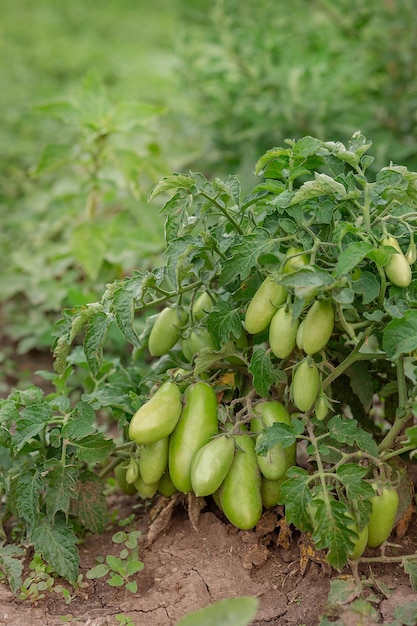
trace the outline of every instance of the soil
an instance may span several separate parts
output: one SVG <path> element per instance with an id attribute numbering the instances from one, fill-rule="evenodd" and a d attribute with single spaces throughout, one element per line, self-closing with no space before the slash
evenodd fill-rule
<path id="1" fill-rule="evenodd" d="M 374 615 L 349 603 L 355 596 L 343 599 L 335 606 L 329 607 L 328 597 L 332 580 L 351 580 L 352 572 L 348 567 L 341 573 L 331 571 L 320 554 L 315 552 L 306 536 L 287 528 L 280 508 L 267 512 L 253 531 L 241 531 L 229 524 L 211 499 L 207 499 L 201 512 L 198 502 L 186 502 L 184 497 L 175 496 L 170 500 L 162 498 L 149 502 L 115 491 L 108 496 L 111 523 L 101 535 L 88 536 L 79 547 L 83 581 L 77 589 L 71 589 L 71 601 L 67 603 L 61 593 L 47 592 L 44 598 L 35 602 L 18 600 L 6 585 L 0 585 L 0 626 L 55 626 L 70 623 L 87 626 L 173 626 L 186 614 L 224 598 L 239 596 L 256 596 L 259 601 L 258 612 L 251 624 L 255 626 L 318 626 L 322 615 L 326 614 L 345 626 L 384 624 L 392 622 L 395 608 L 417 600 L 417 594 L 411 589 L 409 577 L 398 564 L 359 565 L 359 574 L 363 579 L 372 576 L 375 584 L 364 592 L 373 606 Z M 119 521 L 128 518 L 133 512 L 134 520 L 124 530 L 141 530 L 139 558 L 144 562 L 144 569 L 131 577 L 138 583 L 138 590 L 134 595 L 124 587 L 110 587 L 105 578 L 88 580 L 85 573 L 98 562 L 96 558 L 110 554 L 118 555 L 121 548 L 112 541 L 112 535 L 121 529 Z M 417 521 L 414 513 L 409 526 L 402 529 L 404 536 L 392 538 L 400 547 L 390 553 L 410 554 L 417 550 Z M 413 482 L 417 484 L 416 465 L 409 471 Z M 33 372 L 33 364 L 26 362 L 18 364 Z M 368 550 L 364 556 L 377 556 L 379 550 Z"/>
<path id="2" fill-rule="evenodd" d="M 351 573 L 348 568 L 340 574 L 330 570 L 306 542 L 307 538 L 286 528 L 279 509 L 267 512 L 255 530 L 240 531 L 228 523 L 209 499 L 200 515 L 192 514 L 193 524 L 182 500 L 177 498 L 176 506 L 164 497 L 147 505 L 135 497 L 116 493 L 109 497 L 112 525 L 103 534 L 88 537 L 80 547 L 81 566 L 80 571 L 84 576 L 82 585 L 72 592 L 72 600 L 67 605 L 61 593 L 48 592 L 45 598 L 33 603 L 16 599 L 5 585 L 0 586 L 0 625 L 27 626 L 57 626 L 66 623 L 82 624 L 86 626 L 107 626 L 120 624 L 148 626 L 173 626 L 186 614 L 221 599 L 237 596 L 256 596 L 259 600 L 258 612 L 251 624 L 258 626 L 317 626 L 326 608 L 331 581 L 336 579 L 349 580 Z M 144 563 L 144 569 L 131 578 L 138 582 L 138 591 L 134 594 L 123 587 L 110 587 L 105 578 L 89 580 L 85 578 L 87 570 L 97 564 L 97 557 L 109 554 L 118 555 L 121 547 L 111 541 L 113 534 L 120 529 L 117 522 L 131 515 L 134 510 L 135 518 L 127 530 L 142 530 L 139 556 Z M 398 565 L 372 567 L 379 584 L 374 586 L 372 600 L 377 615 L 376 620 L 353 612 L 348 606 L 338 605 L 337 615 L 342 625 L 351 626 L 391 622 L 396 605 L 404 605 L 417 599 L 411 588 L 408 577 Z M 401 540 L 402 549 L 408 553 L 415 551 L 417 535 L 415 515 L 406 534 Z M 359 569 L 363 575 L 369 575 L 369 568 L 365 565 Z M 368 550 L 370 556 L 378 553 L 374 550 Z"/>

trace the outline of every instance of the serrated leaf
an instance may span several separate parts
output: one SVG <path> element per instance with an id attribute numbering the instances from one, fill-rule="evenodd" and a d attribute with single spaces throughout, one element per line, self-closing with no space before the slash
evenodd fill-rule
<path id="1" fill-rule="evenodd" d="M 394 616 L 396 620 L 399 620 L 401 626 L 415 626 L 417 623 L 417 601 L 413 601 L 403 605 L 397 605 L 394 610 Z M 417 564 L 413 563 L 406 564 L 411 566 L 410 570 L 417 570 Z M 412 587 L 415 592 L 417 589 L 416 584 L 413 584 Z M 406 573 L 410 573 L 406 567 L 404 567 Z M 415 579 L 414 583 L 417 581 Z"/>
<path id="2" fill-rule="evenodd" d="M 268 395 L 271 385 L 280 380 L 285 376 L 285 373 L 275 368 L 272 362 L 270 352 L 260 348 L 253 353 L 249 369 L 253 377 L 253 384 L 256 391 L 261 397 L 265 397 Z"/>
<path id="3" fill-rule="evenodd" d="M 258 606 L 258 599 L 254 597 L 235 597 L 222 600 L 186 615 L 176 623 L 176 626 L 246 626 L 251 623 L 256 615 Z"/>
<path id="4" fill-rule="evenodd" d="M 326 290 L 334 283 L 334 279 L 330 273 L 316 266 L 310 265 L 303 268 L 295 272 L 286 275 L 279 279 L 280 284 L 286 287 L 293 288 L 295 296 L 300 299 L 309 298 L 316 294 Z"/>
<path id="5" fill-rule="evenodd" d="M 78 476 L 78 472 L 77 468 L 73 466 L 63 465 L 60 463 L 47 472 L 46 479 L 47 483 L 46 498 L 45 497 L 47 514 L 51 520 L 58 511 L 63 511 L 67 516 L 70 509 L 70 500 L 77 497 L 76 483 Z"/>
<path id="6" fill-rule="evenodd" d="M 351 271 L 366 257 L 369 252 L 373 250 L 373 246 L 367 242 L 362 241 L 360 242 L 355 242 L 351 243 L 340 253 L 335 270 L 336 277 L 340 277 L 345 274 L 347 274 Z"/>
<path id="7" fill-rule="evenodd" d="M 343 184 L 323 173 L 315 172 L 315 180 L 305 182 L 296 192 L 291 202 L 291 204 L 299 203 L 317 197 L 325 195 L 334 195 L 338 198 L 343 198 L 346 194 L 346 190 Z"/>
<path id="8" fill-rule="evenodd" d="M 337 442 L 346 444 L 353 447 L 357 446 L 360 449 L 376 457 L 378 456 L 378 450 L 377 445 L 370 433 L 359 428 L 358 423 L 355 419 L 342 418 L 341 416 L 337 415 L 328 420 L 328 428 L 331 435 Z"/>
<path id="9" fill-rule="evenodd" d="M 113 300 L 113 304 L 116 322 L 120 330 L 125 337 L 133 346 L 137 347 L 140 345 L 139 338 L 133 327 L 135 308 L 135 295 L 125 289 L 119 289 L 114 293 Z"/>
<path id="10" fill-rule="evenodd" d="M 161 194 L 172 189 L 177 189 L 181 188 L 189 190 L 195 185 L 195 181 L 192 177 L 177 173 L 163 179 L 154 187 L 149 196 L 149 201 L 151 201 L 156 197 Z"/>
<path id="11" fill-rule="evenodd" d="M 352 364 L 345 372 L 349 379 L 352 390 L 359 399 L 366 413 L 368 413 L 372 405 L 374 394 L 374 385 L 372 376 L 369 372 L 367 364 L 361 360 Z"/>
<path id="12" fill-rule="evenodd" d="M 16 486 L 16 505 L 19 516 L 25 520 L 29 526 L 34 526 L 38 521 L 40 513 L 40 496 L 44 487 L 42 479 L 38 470 L 32 469 L 18 475 Z"/>
<path id="13" fill-rule="evenodd" d="M 242 324 L 239 311 L 238 309 L 233 309 L 231 303 L 224 301 L 218 301 L 213 310 L 209 315 L 207 319 L 207 330 L 218 339 L 221 343 L 226 342 L 231 338 L 238 338 L 242 333 Z"/>
<path id="14" fill-rule="evenodd" d="M 16 422 L 16 432 L 12 437 L 12 445 L 18 452 L 23 446 L 23 445 L 35 437 L 44 430 L 48 423 L 52 418 L 53 414 L 52 409 L 48 404 L 40 404 L 36 405 L 30 406 L 22 410 L 21 416 Z"/>
<path id="15" fill-rule="evenodd" d="M 104 493 L 104 486 L 101 480 L 93 473 L 88 472 L 81 477 L 77 485 L 77 499 L 71 501 L 73 514 L 77 516 L 84 527 L 94 533 L 99 533 L 103 531 L 108 518 L 108 513 L 107 502 Z"/>
<path id="16" fill-rule="evenodd" d="M 405 560 L 403 563 L 403 567 L 405 572 L 409 575 L 412 588 L 415 591 L 417 591 L 417 563 Z"/>
<path id="17" fill-rule="evenodd" d="M 111 318 L 101 311 L 96 313 L 90 318 L 83 342 L 84 350 L 87 360 L 89 366 L 93 376 L 97 375 L 101 366 L 103 355 L 103 348 L 111 322 Z"/>
<path id="18" fill-rule="evenodd" d="M 327 600 L 328 606 L 335 607 L 339 607 L 350 603 L 356 598 L 360 596 L 361 592 L 360 588 L 352 577 L 345 580 L 337 579 L 330 581 L 330 589 Z"/>
<path id="19" fill-rule="evenodd" d="M 108 243 L 104 235 L 104 231 L 102 225 L 95 222 L 82 222 L 74 227 L 71 233 L 70 242 L 72 252 L 75 258 L 82 267 L 90 279 L 96 280 L 104 261 L 108 248 Z"/>
<path id="20" fill-rule="evenodd" d="M 261 229 L 256 232 L 241 237 L 239 243 L 231 247 L 229 251 L 231 257 L 222 263 L 222 272 L 220 278 L 220 285 L 225 286 L 239 278 L 244 281 L 253 271 L 257 264 L 258 258 L 262 255 L 272 251 L 276 245 L 269 232 L 265 230 Z"/>
<path id="21" fill-rule="evenodd" d="M 407 310 L 403 317 L 391 320 L 386 326 L 383 332 L 383 337 L 382 346 L 389 359 L 394 361 L 401 356 L 417 350 L 417 310 Z"/>
<path id="22" fill-rule="evenodd" d="M 324 506 L 320 508 L 318 504 L 315 516 L 318 522 L 314 530 L 312 537 L 318 550 L 328 549 L 327 560 L 336 570 L 340 571 L 346 563 L 349 554 L 354 546 L 353 539 L 355 538 L 351 527 L 352 522 L 347 515 L 347 510 L 345 505 L 339 501 L 331 499 L 329 504 L 329 508 Z"/>
<path id="23" fill-rule="evenodd" d="M 282 423 L 276 423 L 271 426 L 264 429 L 262 433 L 257 437 L 256 446 L 256 454 L 263 455 L 274 446 L 279 443 L 285 448 L 291 446 L 296 440 L 296 434 L 293 427 Z"/>
<path id="24" fill-rule="evenodd" d="M 30 537 L 36 551 L 41 553 L 42 557 L 49 563 L 57 574 L 72 583 L 75 583 L 78 577 L 79 557 L 77 546 L 78 539 L 72 530 L 63 523 L 56 520 L 53 526 L 47 520 L 41 520 L 32 530 Z"/>
<path id="25" fill-rule="evenodd" d="M 94 424 L 96 415 L 92 407 L 85 402 L 78 402 L 72 411 L 70 419 L 62 428 L 62 436 L 70 440 L 73 440 L 82 438 L 93 433 L 95 429 L 93 425 Z"/>
<path id="26" fill-rule="evenodd" d="M 368 470 L 355 464 L 344 464 L 337 469 L 337 474 L 346 491 L 346 495 L 354 509 L 354 518 L 358 521 L 360 529 L 364 527 L 368 521 L 372 508 L 371 499 L 375 494 L 371 485 L 363 479 Z"/>
<path id="27" fill-rule="evenodd" d="M 306 470 L 298 467 L 292 467 L 287 472 L 287 479 L 281 486 L 280 498 L 279 503 L 285 505 L 285 510 L 286 522 L 294 524 L 300 531 L 311 531 L 311 520 L 308 511 L 308 507 L 311 503 L 312 497 L 308 482 L 309 482 L 309 475 Z"/>
<path id="28" fill-rule="evenodd" d="M 15 595 L 20 590 L 22 583 L 23 563 L 24 551 L 17 546 L 13 545 L 0 546 L 0 571 L 2 571 L 6 577 L 12 591 Z M 19 556 L 23 558 L 15 558 Z"/>
<path id="29" fill-rule="evenodd" d="M 80 461 L 84 461 L 87 463 L 97 463 L 106 460 L 114 450 L 115 445 L 113 441 L 109 439 L 105 439 L 104 435 L 100 431 L 77 440 L 76 442 L 77 452 L 77 456 Z"/>
<path id="30" fill-rule="evenodd" d="M 380 281 L 377 275 L 373 274 L 370 272 L 363 272 L 358 280 L 354 281 L 352 285 L 352 288 L 355 293 L 362 296 L 362 301 L 364 305 L 371 303 L 374 300 L 378 298 L 380 291 Z"/>

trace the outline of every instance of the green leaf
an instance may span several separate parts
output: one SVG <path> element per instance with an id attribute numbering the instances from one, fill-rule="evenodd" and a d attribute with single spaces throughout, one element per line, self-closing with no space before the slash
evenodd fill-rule
<path id="1" fill-rule="evenodd" d="M 347 510 L 345 505 L 339 501 L 331 499 L 329 504 L 329 508 L 320 500 L 315 500 L 316 508 L 315 518 L 319 521 L 314 530 L 312 537 L 318 550 L 328 549 L 327 560 L 336 570 L 340 571 L 346 563 L 349 553 L 354 548 L 354 538 L 352 529 L 349 526 L 352 522 L 346 514 Z"/>
<path id="2" fill-rule="evenodd" d="M 353 600 L 361 595 L 361 590 L 352 577 L 345 580 L 337 579 L 330 581 L 330 589 L 327 600 L 328 606 L 331 607 L 339 608 L 352 602 Z"/>
<path id="3" fill-rule="evenodd" d="M 72 583 L 75 583 L 78 577 L 79 559 L 79 555 L 77 547 L 78 538 L 71 529 L 62 522 L 55 520 L 53 527 L 47 520 L 41 520 L 32 530 L 30 537 L 36 551 L 41 553 L 43 558 L 49 563 L 57 574 Z"/>
<path id="4" fill-rule="evenodd" d="M 250 624 L 256 615 L 258 607 L 258 599 L 253 597 L 235 597 L 233 598 L 224 599 L 196 611 L 194 611 L 186 615 L 177 622 L 175 626 L 246 626 Z"/>
<path id="5" fill-rule="evenodd" d="M 338 260 L 335 270 L 336 277 L 340 277 L 345 274 L 347 274 L 351 271 L 366 257 L 369 252 L 373 250 L 373 246 L 367 242 L 363 241 L 359 242 L 354 242 L 349 244 L 340 254 Z"/>
<path id="6" fill-rule="evenodd" d="M 124 585 L 125 583 L 124 579 L 118 574 L 114 574 L 116 575 L 111 576 L 107 582 L 110 586 L 115 587 L 119 587 Z"/>
<path id="7" fill-rule="evenodd" d="M 22 410 L 21 416 L 16 422 L 16 432 L 12 437 L 12 445 L 15 449 L 17 451 L 21 450 L 24 444 L 28 442 L 44 430 L 48 423 L 52 418 L 53 414 L 52 409 L 48 404 L 39 404 L 37 405 L 30 406 Z"/>
<path id="8" fill-rule="evenodd" d="M 84 339 L 84 351 L 93 376 L 97 376 L 98 373 L 101 366 L 103 355 L 103 348 L 112 319 L 103 312 L 97 312 L 90 318 Z"/>
<path id="9" fill-rule="evenodd" d="M 308 483 L 310 477 L 306 470 L 299 467 L 292 467 L 287 472 L 287 480 L 282 483 L 279 503 L 285 504 L 286 519 L 288 523 L 293 523 L 300 531 L 311 531 L 311 520 L 308 511 L 308 507 L 312 500 L 312 495 Z"/>
<path id="10" fill-rule="evenodd" d="M 341 466 L 337 470 L 337 474 L 346 491 L 346 495 L 352 506 L 352 512 L 355 518 L 358 522 L 361 529 L 367 524 L 372 508 L 371 499 L 375 494 L 371 485 L 362 479 L 366 476 L 368 470 L 355 464 L 348 463 Z"/>
<path id="11" fill-rule="evenodd" d="M 149 201 L 151 201 L 160 194 L 173 189 L 177 190 L 178 189 L 182 188 L 188 191 L 194 186 L 195 182 L 192 177 L 177 173 L 176 173 L 168 177 L 163 178 L 154 188 L 151 192 L 149 196 Z"/>
<path id="12" fill-rule="evenodd" d="M 138 572 L 143 570 L 144 568 L 144 563 L 140 561 L 134 560 L 135 561 L 130 561 L 125 565 L 126 571 L 128 576 L 131 576 Z"/>
<path id="13" fill-rule="evenodd" d="M 71 233 L 70 243 L 72 252 L 75 258 L 82 267 L 90 279 L 95 280 L 97 279 L 108 249 L 108 243 L 104 237 L 102 225 L 95 222 L 89 222 L 81 223 L 74 227 Z"/>
<path id="14" fill-rule="evenodd" d="M 365 271 L 361 274 L 360 278 L 352 283 L 352 288 L 355 293 L 362 296 L 362 301 L 364 305 L 370 304 L 374 300 L 378 298 L 380 291 L 380 281 L 377 275 Z"/>
<path id="15" fill-rule="evenodd" d="M 113 441 L 109 439 L 105 439 L 103 434 L 100 431 L 79 439 L 75 442 L 77 447 L 77 455 L 80 461 L 84 461 L 87 463 L 97 463 L 106 460 L 113 451 L 115 445 Z"/>
<path id="16" fill-rule="evenodd" d="M 119 289 L 114 293 L 113 304 L 116 322 L 120 330 L 125 337 L 133 346 L 138 347 L 140 344 L 138 336 L 133 327 L 135 308 L 135 295 L 126 289 Z"/>
<path id="17" fill-rule="evenodd" d="M 285 373 L 275 368 L 272 362 L 270 352 L 260 348 L 253 353 L 249 369 L 253 377 L 253 384 L 258 394 L 262 397 L 266 397 L 268 394 L 272 384 L 282 379 L 285 375 Z"/>
<path id="18" fill-rule="evenodd" d="M 95 420 L 95 413 L 92 407 L 85 402 L 78 402 L 72 411 L 70 420 L 62 427 L 62 436 L 70 440 L 79 439 L 92 434 L 95 430 L 93 425 Z"/>
<path id="19" fill-rule="evenodd" d="M 213 310 L 209 315 L 207 319 L 207 330 L 213 335 L 222 343 L 227 342 L 232 337 L 238 338 L 242 333 L 242 324 L 239 312 L 239 309 L 234 309 L 230 303 L 225 301 L 218 301 Z"/>
<path id="20" fill-rule="evenodd" d="M 85 528 L 94 533 L 98 533 L 102 532 L 108 519 L 108 511 L 107 502 L 104 493 L 104 485 L 98 476 L 91 472 L 86 472 L 81 476 L 77 486 L 77 498 L 71 501 L 73 514 L 78 518 Z"/>
<path id="21" fill-rule="evenodd" d="M 279 279 L 280 284 L 286 287 L 293 288 L 296 298 L 305 299 L 311 298 L 322 291 L 326 291 L 330 286 L 334 284 L 334 279 L 330 273 L 316 266 L 307 266 L 295 272 L 286 275 Z"/>
<path id="22" fill-rule="evenodd" d="M 274 423 L 272 426 L 265 428 L 263 432 L 257 437 L 256 448 L 256 454 L 263 455 L 274 446 L 279 443 L 285 448 L 291 446 L 296 440 L 296 433 L 293 427 L 282 423 Z"/>
<path id="23" fill-rule="evenodd" d="M 373 378 L 368 369 L 368 364 L 362 361 L 357 361 L 348 368 L 345 372 L 349 379 L 352 390 L 359 399 L 366 413 L 368 413 L 372 405 L 374 394 L 374 383 Z"/>
<path id="24" fill-rule="evenodd" d="M 17 479 L 16 488 L 16 503 L 19 516 L 25 520 L 29 526 L 33 526 L 37 524 L 40 513 L 40 496 L 44 487 L 43 481 L 38 470 L 32 469 L 19 474 Z"/>
<path id="25" fill-rule="evenodd" d="M 48 144 L 44 149 L 40 158 L 36 166 L 33 171 L 33 175 L 38 175 L 58 168 L 72 160 L 73 156 L 73 146 L 65 144 Z"/>
<path id="26" fill-rule="evenodd" d="M 48 516 L 51 520 L 58 511 L 62 511 L 68 515 L 70 507 L 70 500 L 77 497 L 76 484 L 78 477 L 78 472 L 76 466 L 70 466 L 59 463 L 53 468 L 49 470 L 46 476 L 47 483 L 46 498 L 46 507 Z"/>
<path id="27" fill-rule="evenodd" d="M 7 545 L 3 546 L 0 546 L 0 569 L 5 575 L 12 591 L 15 595 L 20 590 L 22 583 L 23 563 L 24 551 L 19 547 L 15 545 Z M 15 557 L 22 557 L 20 559 Z"/>
<path id="28" fill-rule="evenodd" d="M 403 565 L 404 571 L 408 574 L 410 578 L 410 582 L 413 590 L 417 592 L 417 563 L 405 560 L 404 559 Z"/>
<path id="29" fill-rule="evenodd" d="M 152 120 L 160 115 L 165 111 L 162 107 L 143 102 L 133 101 L 121 101 L 115 107 L 113 117 L 113 123 L 118 131 L 125 133 L 133 129 L 138 126 L 142 126 L 146 125 Z"/>
<path id="30" fill-rule="evenodd" d="M 113 571 L 118 571 L 122 568 L 122 563 L 121 559 L 112 555 L 107 555 L 106 557 L 106 561 L 107 563 Z"/>
<path id="31" fill-rule="evenodd" d="M 358 422 L 354 419 L 343 418 L 338 415 L 336 415 L 328 421 L 328 428 L 331 435 L 336 441 L 353 447 L 357 446 L 360 449 L 376 457 L 378 456 L 378 448 L 371 434 L 363 430 L 358 426 Z"/>
<path id="32" fill-rule="evenodd" d="M 137 593 L 138 589 L 138 585 L 136 581 L 130 581 L 125 584 L 125 588 L 132 593 Z"/>
<path id="33" fill-rule="evenodd" d="M 230 258 L 222 263 L 222 272 L 220 278 L 220 285 L 226 286 L 240 277 L 241 280 L 245 280 L 253 271 L 257 264 L 258 258 L 262 255 L 272 251 L 276 245 L 271 237 L 270 233 L 264 229 L 260 229 L 255 233 L 251 233 L 242 237 L 238 243 L 229 249 Z"/>
<path id="34" fill-rule="evenodd" d="M 324 173 L 315 172 L 315 180 L 305 182 L 296 192 L 291 202 L 291 205 L 299 203 L 317 197 L 325 195 L 334 195 L 338 198 L 343 198 L 346 194 L 346 190 L 343 184 L 340 183 Z"/>
<path id="35" fill-rule="evenodd" d="M 89 579 L 101 578 L 107 575 L 110 570 L 109 566 L 107 564 L 101 563 L 89 569 L 86 573 L 86 578 Z"/>
<path id="36" fill-rule="evenodd" d="M 390 321 L 386 326 L 383 332 L 383 337 L 382 346 L 389 359 L 394 361 L 402 355 L 405 355 L 417 350 L 417 310 L 407 310 L 402 318 L 397 318 Z"/>

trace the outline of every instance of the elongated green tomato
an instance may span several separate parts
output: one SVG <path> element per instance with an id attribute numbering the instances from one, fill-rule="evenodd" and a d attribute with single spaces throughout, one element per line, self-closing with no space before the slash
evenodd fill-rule
<path id="1" fill-rule="evenodd" d="M 218 433 L 217 398 L 213 389 L 208 383 L 198 382 L 188 387 L 184 395 L 186 403 L 176 427 L 170 436 L 169 447 L 169 472 L 173 483 L 178 490 L 186 493 L 192 490 L 191 479 L 191 463 L 196 452 L 207 443 Z"/>
<path id="2" fill-rule="evenodd" d="M 350 527 L 358 536 L 357 538 L 353 538 L 354 547 L 349 554 L 349 558 L 353 560 L 357 560 L 361 557 L 367 546 L 368 540 L 368 526 L 366 526 L 359 532 L 357 525 L 352 518 L 352 523 Z"/>
<path id="3" fill-rule="evenodd" d="M 187 337 L 181 341 L 181 348 L 184 355 L 189 362 L 191 362 L 197 353 L 204 349 L 214 350 L 218 347 L 214 338 L 206 329 L 200 328 L 192 330 L 188 337 Z"/>
<path id="4" fill-rule="evenodd" d="M 226 435 L 222 435 L 214 438 L 197 451 L 192 460 L 191 467 L 191 482 L 192 488 L 196 496 L 207 496 L 213 494 L 220 487 L 228 472 L 234 459 L 235 450 L 234 439 L 230 436 Z"/>
<path id="5" fill-rule="evenodd" d="M 416 262 L 417 258 L 417 248 L 415 243 L 414 240 L 411 240 L 407 250 L 405 254 L 406 259 L 410 266 L 414 264 Z"/>
<path id="6" fill-rule="evenodd" d="M 292 273 L 305 266 L 309 264 L 310 260 L 308 255 L 303 253 L 303 249 L 290 246 L 286 254 L 286 257 L 293 257 L 288 259 L 285 263 L 283 271 L 285 274 Z"/>
<path id="7" fill-rule="evenodd" d="M 159 482 L 158 487 L 158 492 L 165 497 L 170 497 L 178 492 L 178 491 L 174 484 L 173 485 L 168 469 L 162 476 Z"/>
<path id="8" fill-rule="evenodd" d="M 157 491 L 159 486 L 158 483 L 152 484 L 145 484 L 141 477 L 139 476 L 137 480 L 135 481 L 134 485 L 138 494 L 139 494 L 141 498 L 145 499 L 149 499 L 153 498 Z"/>
<path id="9" fill-rule="evenodd" d="M 301 350 L 303 350 L 303 336 L 304 330 L 305 320 L 302 320 L 299 325 L 297 330 L 296 339 L 296 343 L 297 347 Z"/>
<path id="10" fill-rule="evenodd" d="M 379 494 L 377 493 L 372 499 L 372 511 L 368 523 L 368 539 L 367 546 L 373 548 L 379 546 L 387 540 L 392 531 L 395 521 L 399 504 L 399 498 L 398 493 L 394 488 L 383 487 Z M 376 489 L 375 485 L 372 486 Z"/>
<path id="11" fill-rule="evenodd" d="M 129 427 L 129 437 L 139 445 L 152 443 L 170 435 L 177 424 L 182 410 L 181 395 L 178 387 L 175 383 L 168 381 L 162 385 L 151 398 L 151 399 L 139 408 L 132 418 Z"/>
<path id="12" fill-rule="evenodd" d="M 155 484 L 160 480 L 168 465 L 168 451 L 169 439 L 168 436 L 151 443 L 149 443 L 141 447 L 139 459 L 139 469 L 140 475 L 144 483 L 149 484 Z"/>
<path id="13" fill-rule="evenodd" d="M 382 244 L 384 246 L 388 246 L 395 249 L 395 253 L 393 253 L 389 262 L 384 267 L 386 276 L 393 285 L 404 288 L 408 287 L 412 279 L 412 273 L 411 268 L 396 239 L 390 236 L 383 239 Z"/>
<path id="14" fill-rule="evenodd" d="M 304 359 L 297 367 L 293 376 L 292 385 L 292 392 L 294 404 L 300 411 L 305 412 L 311 409 L 314 404 L 320 388 L 320 377 L 318 369 L 314 362 L 307 359 Z"/>
<path id="15" fill-rule="evenodd" d="M 262 432 L 265 427 L 271 426 L 276 422 L 291 425 L 291 419 L 289 414 L 283 404 L 278 401 L 268 401 L 257 404 L 254 408 L 255 417 L 250 420 L 250 428 L 252 432 L 257 433 Z M 257 455 L 257 460 L 261 473 L 270 480 L 278 480 L 283 476 L 288 468 L 288 456 L 287 449 L 284 448 L 280 442 L 268 450 L 265 455 Z"/>
<path id="16" fill-rule="evenodd" d="M 270 480 L 262 476 L 261 479 L 261 493 L 263 506 L 267 509 L 271 508 L 277 505 L 279 502 L 281 491 L 281 487 L 286 478 L 285 474 L 284 476 L 277 480 Z"/>
<path id="17" fill-rule="evenodd" d="M 247 435 L 236 435 L 235 440 L 237 448 L 231 467 L 220 489 L 220 500 L 221 508 L 229 521 L 239 529 L 248 530 L 254 527 L 260 519 L 262 512 L 261 475 L 255 452 L 255 444 L 252 438 Z"/>
<path id="18" fill-rule="evenodd" d="M 333 331 L 334 325 L 334 311 L 331 301 L 327 300 L 316 300 L 308 312 L 304 321 L 303 336 L 302 340 L 303 344 L 303 349 L 307 354 L 312 355 L 322 350 L 327 344 Z"/>
<path id="19" fill-rule="evenodd" d="M 149 335 L 148 344 L 148 348 L 151 356 L 156 357 L 163 356 L 176 344 L 180 337 L 181 328 L 186 320 L 186 315 L 184 311 L 181 311 L 176 308 L 166 307 L 158 315 Z"/>
<path id="20" fill-rule="evenodd" d="M 116 466 L 114 470 L 114 476 L 117 484 L 119 488 L 124 494 L 129 495 L 133 495 L 137 492 L 134 484 L 128 484 L 126 478 L 126 474 L 129 462 L 122 462 Z"/>
<path id="21" fill-rule="evenodd" d="M 284 303 L 287 297 L 287 289 L 275 282 L 272 276 L 268 276 L 259 287 L 248 306 L 245 317 L 245 325 L 246 331 L 250 334 L 257 334 L 267 329 L 278 307 Z"/>
<path id="22" fill-rule="evenodd" d="M 270 323 L 269 332 L 269 342 L 272 351 L 277 358 L 284 359 L 288 357 L 293 351 L 296 345 L 296 336 L 299 325 L 299 321 L 293 319 L 292 308 L 287 309 L 285 306 L 281 306 L 274 315 Z"/>
<path id="23" fill-rule="evenodd" d="M 322 390 L 317 397 L 314 404 L 314 412 L 315 416 L 319 421 L 323 421 L 325 419 L 329 412 L 330 405 L 327 396 Z"/>
<path id="24" fill-rule="evenodd" d="M 213 309 L 214 305 L 213 301 L 207 292 L 202 292 L 195 300 L 192 309 L 193 317 L 198 321 L 200 320 L 208 313 Z"/>

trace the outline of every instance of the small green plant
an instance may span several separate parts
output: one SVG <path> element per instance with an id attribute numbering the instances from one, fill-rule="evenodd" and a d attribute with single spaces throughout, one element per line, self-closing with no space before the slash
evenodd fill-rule
<path id="1" fill-rule="evenodd" d="M 116 622 L 117 621 L 120 625 L 121 626 L 135 626 L 133 620 L 130 616 L 123 614 L 117 614 L 119 615 L 115 615 Z"/>
<path id="2" fill-rule="evenodd" d="M 69 590 L 62 585 L 56 583 L 56 576 L 54 576 L 54 568 L 46 563 L 43 559 L 40 553 L 35 553 L 29 565 L 29 574 L 24 580 L 21 586 L 19 596 L 20 600 L 28 600 L 31 602 L 35 602 L 41 599 L 45 598 L 46 594 L 52 591 L 57 593 L 61 593 L 64 599 L 66 604 L 70 603 L 74 597 Z"/>
<path id="3" fill-rule="evenodd" d="M 86 575 L 87 579 L 94 579 L 106 577 L 107 584 L 114 587 L 123 587 L 132 593 L 136 593 L 138 589 L 138 585 L 136 581 L 129 579 L 144 568 L 144 563 L 138 559 L 138 539 L 141 535 L 140 531 L 132 531 L 128 532 L 120 531 L 112 536 L 113 543 L 118 545 L 123 544 L 124 546 L 121 550 L 119 556 L 108 555 L 104 558 L 99 558 L 100 562 L 88 571 Z"/>

